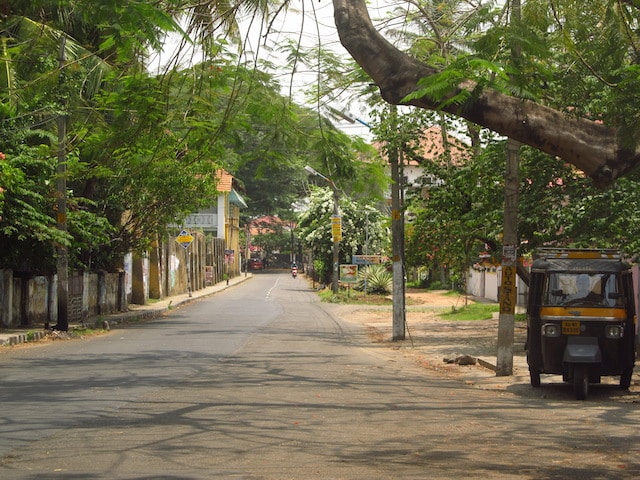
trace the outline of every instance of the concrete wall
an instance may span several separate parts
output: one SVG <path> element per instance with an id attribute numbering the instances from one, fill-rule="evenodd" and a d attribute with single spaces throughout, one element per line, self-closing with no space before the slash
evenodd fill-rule
<path id="1" fill-rule="evenodd" d="M 0 269 L 0 327 L 7 327 L 13 324 L 13 275 L 11 270 Z"/>
<path id="2" fill-rule="evenodd" d="M 487 299 L 495 302 L 499 302 L 499 289 L 501 282 L 501 267 L 485 268 L 481 270 L 469 269 L 467 279 L 467 293 L 474 296 Z M 526 308 L 528 289 L 525 283 L 518 277 L 516 285 L 517 291 L 517 307 Z"/>
<path id="3" fill-rule="evenodd" d="M 201 289 L 209 285 L 216 284 L 223 280 L 225 271 L 224 258 L 225 240 L 206 235 L 201 232 L 191 232 L 194 238 L 193 242 L 186 248 L 177 243 L 174 237 L 170 237 L 168 242 L 164 245 L 163 252 L 159 257 L 162 261 L 160 270 L 166 272 L 163 290 L 170 296 L 188 292 L 189 286 L 192 291 Z"/>
<path id="4" fill-rule="evenodd" d="M 192 232 L 195 241 L 186 248 L 177 243 L 174 236 L 156 245 L 155 250 L 143 256 L 129 255 L 123 260 L 124 269 L 120 272 L 79 272 L 69 274 L 68 323 L 78 323 L 90 317 L 126 310 L 129 303 L 144 304 L 151 298 L 162 298 L 166 295 L 177 295 L 200 289 L 223 281 L 226 272 L 224 262 L 225 240 L 207 236 L 201 232 Z M 57 323 L 57 276 L 14 275 L 11 270 L 0 270 L 0 328 L 12 328 Z"/>
<path id="5" fill-rule="evenodd" d="M 13 276 L 13 272 L 4 270 L 0 272 L 0 327 L 5 328 L 25 327 L 50 323 L 57 323 L 57 276 Z M 102 272 L 96 273 L 80 272 L 69 275 L 68 319 L 70 323 L 80 322 L 92 316 L 125 310 L 128 304 L 124 291 L 125 285 L 123 272 L 111 273 Z"/>

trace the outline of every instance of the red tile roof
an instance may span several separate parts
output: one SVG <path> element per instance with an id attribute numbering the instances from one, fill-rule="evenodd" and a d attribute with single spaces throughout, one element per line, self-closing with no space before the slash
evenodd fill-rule
<path id="1" fill-rule="evenodd" d="M 224 170 L 220 169 L 216 171 L 216 176 L 218 180 L 217 190 L 220 192 L 231 192 L 232 190 L 233 176 Z"/>
<path id="2" fill-rule="evenodd" d="M 445 152 L 442 130 L 439 126 L 432 126 L 423 132 L 423 133 L 417 140 L 419 147 L 416 153 L 426 159 L 432 160 L 439 157 Z M 471 154 L 470 147 L 459 139 L 451 135 L 447 135 L 447 141 L 452 163 L 455 165 L 460 165 L 470 158 Z M 405 158 L 405 165 L 419 165 L 418 161 Z M 382 147 L 381 143 L 375 143 L 374 146 L 380 151 Z"/>

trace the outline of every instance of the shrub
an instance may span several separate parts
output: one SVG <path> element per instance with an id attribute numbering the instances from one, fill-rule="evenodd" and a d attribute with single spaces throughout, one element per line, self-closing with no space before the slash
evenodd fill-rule
<path id="1" fill-rule="evenodd" d="M 358 271 L 358 280 L 356 286 L 357 289 L 361 290 L 365 290 L 365 282 L 366 284 L 366 291 L 370 293 L 383 294 L 391 293 L 393 289 L 393 277 L 391 273 L 387 271 L 383 265 L 368 265 Z"/>

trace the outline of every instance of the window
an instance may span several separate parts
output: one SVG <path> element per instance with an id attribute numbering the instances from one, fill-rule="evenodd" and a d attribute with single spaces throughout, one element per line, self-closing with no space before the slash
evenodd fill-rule
<path id="1" fill-rule="evenodd" d="M 613 306 L 622 305 L 621 295 L 618 294 L 619 290 L 617 276 L 611 273 L 551 273 L 548 277 L 545 288 L 544 304 L 552 306 L 582 305 L 587 306 Z"/>

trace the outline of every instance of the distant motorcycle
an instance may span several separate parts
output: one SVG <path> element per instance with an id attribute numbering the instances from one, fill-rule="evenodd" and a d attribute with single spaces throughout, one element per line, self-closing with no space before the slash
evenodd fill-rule
<path id="1" fill-rule="evenodd" d="M 295 278 L 297 277 L 298 271 L 297 267 L 292 267 L 291 270 L 292 277 Z"/>

